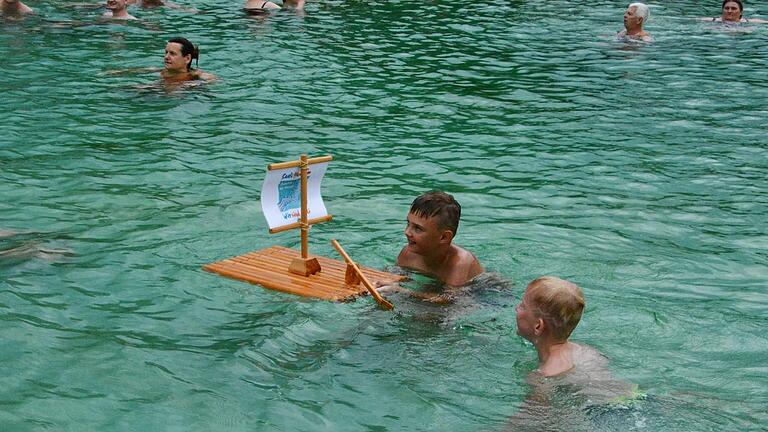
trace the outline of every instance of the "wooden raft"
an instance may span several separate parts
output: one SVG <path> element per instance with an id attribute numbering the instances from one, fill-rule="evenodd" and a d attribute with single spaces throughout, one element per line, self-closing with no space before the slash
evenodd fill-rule
<path id="1" fill-rule="evenodd" d="M 293 259 L 301 256 L 299 251 L 279 246 L 273 246 L 268 248 L 205 265 L 202 269 L 230 278 L 260 285 L 270 289 L 297 295 L 335 301 L 348 301 L 368 292 L 363 284 L 349 285 L 345 283 L 346 263 L 316 255 L 322 270 L 314 275 L 304 276 L 290 273 L 288 269 Z M 362 273 L 374 284 L 378 281 L 389 283 L 400 281 L 405 277 L 361 266 Z"/>

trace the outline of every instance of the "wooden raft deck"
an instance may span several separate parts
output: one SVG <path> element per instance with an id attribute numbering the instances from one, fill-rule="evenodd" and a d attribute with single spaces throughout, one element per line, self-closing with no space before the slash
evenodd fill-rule
<path id="1" fill-rule="evenodd" d="M 352 286 L 345 284 L 346 263 L 321 256 L 309 256 L 318 259 L 322 270 L 318 273 L 307 277 L 287 272 L 292 260 L 300 256 L 300 251 L 280 246 L 273 246 L 268 248 L 205 265 L 202 269 L 230 278 L 260 285 L 270 289 L 297 295 L 335 301 L 348 301 L 359 295 L 367 294 L 366 288 L 361 284 Z M 373 285 L 378 281 L 390 283 L 402 280 L 401 276 L 361 266 L 360 268 Z"/>

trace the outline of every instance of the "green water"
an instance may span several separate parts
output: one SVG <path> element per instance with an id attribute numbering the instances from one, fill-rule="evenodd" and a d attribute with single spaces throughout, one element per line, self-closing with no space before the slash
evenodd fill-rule
<path id="1" fill-rule="evenodd" d="M 133 10 L 143 24 L 67 27 L 50 21 L 89 20 L 101 13 L 54 2 L 28 1 L 43 16 L 0 25 L 0 229 L 19 233 L 0 239 L 0 251 L 15 250 L 17 256 L 0 258 L 0 430 L 232 431 L 503 431 L 530 391 L 524 378 L 537 365 L 534 350 L 515 335 L 514 305 L 528 280 L 547 273 L 573 280 L 584 288 L 589 307 L 573 339 L 591 344 L 609 356 L 614 375 L 638 385 L 653 398 L 625 414 L 604 417 L 584 430 L 757 431 L 767 425 L 768 221 L 767 171 L 768 27 L 728 29 L 684 18 L 717 14 L 718 8 L 690 0 L 652 9 L 653 45 L 641 46 L 615 41 L 625 4 L 617 2 L 494 2 L 310 1 L 305 19 L 282 13 L 263 21 L 242 16 L 239 2 L 184 2 L 206 12 L 194 15 L 172 10 Z M 359 262 L 378 267 L 390 266 L 404 241 L 402 229 L 410 200 L 428 189 L 445 189 L 464 205 L 457 240 L 512 287 L 499 283 L 450 307 L 436 307 L 393 295 L 397 313 L 381 312 L 368 297 L 348 305 L 302 299 L 204 273 L 200 265 L 275 244 L 298 247 L 298 233 L 267 234 L 258 196 L 267 163 L 294 159 L 301 153 L 335 155 L 324 183 L 324 199 L 335 220 L 311 229 L 311 252 L 336 257 L 329 240 L 336 237 Z M 161 65 L 165 38 L 181 34 L 201 46 L 200 68 L 221 78 L 216 84 L 168 93 L 154 86 L 154 74 L 108 75 L 107 70 Z M 767 10 L 747 9 L 747 15 L 766 17 Z"/>

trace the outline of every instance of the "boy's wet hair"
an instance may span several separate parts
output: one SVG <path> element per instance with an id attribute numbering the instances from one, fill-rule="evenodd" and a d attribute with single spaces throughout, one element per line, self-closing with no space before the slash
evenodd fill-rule
<path id="1" fill-rule="evenodd" d="M 543 276 L 533 281 L 528 285 L 527 292 L 534 307 L 538 309 L 550 328 L 555 339 L 566 341 L 580 321 L 585 304 L 582 290 L 576 285 L 568 281 L 552 276 Z"/>
<path id="2" fill-rule="evenodd" d="M 193 44 L 188 39 L 181 37 L 176 37 L 168 40 L 167 43 L 177 43 L 181 45 L 181 56 L 191 55 L 190 61 L 187 65 L 187 71 L 191 70 L 191 63 L 194 59 L 197 67 L 199 59 L 199 48 Z"/>
<path id="3" fill-rule="evenodd" d="M 409 212 L 421 217 L 437 217 L 441 228 L 446 228 L 452 231 L 455 237 L 457 232 L 461 213 L 461 206 L 451 195 L 444 192 L 436 191 L 431 191 L 421 195 L 414 200 Z"/>

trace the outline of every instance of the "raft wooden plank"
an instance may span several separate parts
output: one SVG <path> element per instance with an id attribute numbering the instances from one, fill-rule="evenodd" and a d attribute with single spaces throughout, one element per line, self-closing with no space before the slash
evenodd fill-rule
<path id="1" fill-rule="evenodd" d="M 321 272 L 307 277 L 290 273 L 288 268 L 292 260 L 300 256 L 300 252 L 292 249 L 279 246 L 272 247 L 252 252 L 205 265 L 202 269 L 230 278 L 260 285 L 266 288 L 297 295 L 335 301 L 345 301 L 368 293 L 362 284 L 352 286 L 345 283 L 346 262 L 319 256 L 313 256 L 320 262 Z M 365 267 L 360 267 L 368 279 L 374 282 L 378 281 L 392 283 L 403 279 L 404 277 Z"/>
<path id="2" fill-rule="evenodd" d="M 254 262 L 265 262 L 271 264 L 280 271 L 287 261 L 288 264 L 293 258 L 297 257 L 298 251 L 288 248 L 274 246 L 275 251 L 269 251 L 271 253 L 261 253 L 268 251 L 267 249 L 231 258 L 229 259 L 247 260 Z M 334 271 L 329 273 L 328 278 L 343 280 L 346 269 L 346 263 L 320 256 L 312 256 L 318 259 L 323 269 L 329 268 Z M 377 281 L 394 282 L 392 281 L 402 280 L 402 277 L 386 272 L 363 267 L 364 272 L 368 278 Z M 297 275 L 298 278 L 304 278 Z"/>

